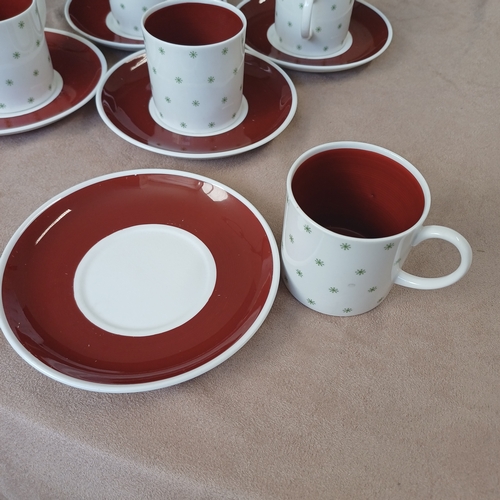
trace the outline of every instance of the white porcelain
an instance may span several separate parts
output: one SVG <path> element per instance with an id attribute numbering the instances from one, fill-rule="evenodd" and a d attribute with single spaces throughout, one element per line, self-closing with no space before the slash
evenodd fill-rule
<path id="1" fill-rule="evenodd" d="M 271 44 L 283 52 L 302 57 L 330 57 L 335 54 L 348 50 L 352 40 L 348 33 L 354 0 L 276 0 L 275 11 L 275 23 L 268 32 L 268 38 Z"/>
<path id="2" fill-rule="evenodd" d="M 106 18 L 106 25 L 110 30 L 119 35 L 132 38 L 142 39 L 141 19 L 146 11 L 164 0 L 109 0 L 111 12 Z"/>
<path id="3" fill-rule="evenodd" d="M 442 288 L 453 284 L 463 277 L 471 266 L 472 254 L 470 246 L 464 237 L 452 229 L 440 226 L 423 226 L 429 211 L 431 200 L 429 188 L 424 178 L 414 166 L 399 155 L 378 146 L 355 142 L 337 142 L 318 146 L 302 154 L 292 166 L 287 177 L 287 196 L 282 238 L 282 265 L 285 284 L 296 299 L 309 308 L 328 315 L 347 316 L 364 313 L 373 309 L 385 299 L 394 283 L 408 287 L 426 290 Z M 307 215 L 297 201 L 292 188 L 292 183 L 299 167 L 308 159 L 325 151 L 345 148 L 373 152 L 384 158 L 393 160 L 409 171 L 423 191 L 423 208 L 417 222 L 402 232 L 385 237 L 365 238 L 344 235 L 325 228 Z M 401 269 L 412 247 L 425 240 L 434 238 L 444 240 L 453 244 L 460 252 L 461 262 L 457 269 L 449 275 L 435 278 L 425 278 L 412 275 Z M 311 188 L 309 197 L 314 197 L 318 194 Z"/>
<path id="4" fill-rule="evenodd" d="M 62 79 L 58 72 L 54 71 L 44 33 L 45 17 L 46 9 L 44 0 L 2 0 L 0 7 L 0 117 L 12 117 L 38 109 L 54 99 L 59 93 L 62 87 Z"/>
<path id="5" fill-rule="evenodd" d="M 248 107 L 243 95 L 244 65 L 246 18 L 236 7 L 219 1 L 201 0 L 172 0 L 153 7 L 145 15 L 142 21 L 148 68 L 152 87 L 152 117 L 168 130 L 192 136 L 201 135 L 206 136 L 222 133 L 235 127 L 244 119 Z M 185 18 L 187 15 L 189 20 L 184 26 L 182 21 L 177 22 L 178 34 L 189 29 L 189 35 L 178 42 L 179 38 L 170 36 L 172 30 L 165 29 L 166 37 L 159 38 L 149 31 L 154 19 L 171 17 L 176 9 L 183 9 Z M 214 19 L 226 16 L 231 19 L 231 28 L 225 29 L 222 36 L 217 34 L 221 27 L 214 24 Z M 212 43 L 200 43 L 196 33 L 209 32 L 209 37 L 219 40 Z M 200 8 L 201 3 L 207 11 L 203 16 L 192 15 Z M 222 26 L 228 26 L 228 22 L 224 22 Z"/>

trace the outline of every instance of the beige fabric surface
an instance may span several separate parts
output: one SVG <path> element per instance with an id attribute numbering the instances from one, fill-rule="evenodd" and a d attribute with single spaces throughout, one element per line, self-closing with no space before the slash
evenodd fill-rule
<path id="1" fill-rule="evenodd" d="M 266 322 L 245 347 L 217 368 L 182 385 L 145 393 L 116 395 L 87 392 L 53 381 L 24 362 L 0 335 L 0 497 L 10 500 L 246 499 L 250 500 L 357 499 L 500 499 L 500 314 L 500 230 L 500 3 L 496 0 L 456 0 L 450 3 L 427 0 L 373 0 L 373 4 L 388 16 L 394 29 L 394 41 L 382 56 L 366 66 L 340 73 L 317 74 L 288 71 L 298 92 L 298 110 L 290 126 L 269 144 L 253 151 L 225 159 L 187 160 L 150 153 L 119 138 L 101 121 L 93 101 L 61 121 L 36 131 L 0 138 L 0 247 L 2 251 L 19 224 L 46 200 L 69 187 L 98 175 L 134 168 L 171 168 L 202 174 L 230 186 L 251 201 L 268 221 L 278 241 L 281 236 L 286 174 L 295 158 L 314 145 L 337 140 L 365 141 L 391 149 L 411 161 L 426 177 L 434 199 L 427 223 L 450 226 L 470 240 L 475 258 L 469 274 L 459 283 L 438 291 L 411 290 L 396 286 L 379 308 L 358 317 L 339 318 L 320 315 L 299 304 L 282 284 Z M 450 245 L 434 241 L 421 244 L 411 255 L 404 269 L 427 277 L 449 273 L 458 263 L 457 253 Z M 63 15 L 64 0 L 48 0 L 47 26 L 71 31 Z M 128 53 L 102 48 L 110 66 Z"/>

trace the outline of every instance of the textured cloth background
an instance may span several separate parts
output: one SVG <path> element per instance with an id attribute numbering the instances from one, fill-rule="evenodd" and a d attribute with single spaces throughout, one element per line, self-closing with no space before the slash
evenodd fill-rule
<path id="1" fill-rule="evenodd" d="M 231 187 L 250 200 L 267 220 L 280 240 L 288 168 L 302 152 L 321 143 L 340 140 L 366 141 L 391 149 L 411 161 L 426 177 L 434 199 L 427 223 L 451 226 L 469 239 L 475 256 L 470 273 L 455 286 L 436 291 L 417 291 L 395 286 L 384 303 L 369 314 L 348 318 L 326 317 L 301 306 L 281 284 L 274 306 L 262 327 L 245 347 L 222 365 L 198 378 L 175 387 L 139 394 L 113 395 L 84 392 L 53 381 L 28 366 L 0 335 L 0 497 L 10 500 L 246 499 L 250 500 L 385 499 L 500 499 L 500 330 L 499 323 L 500 271 L 500 3 L 496 0 L 456 0 L 450 3 L 425 0 L 373 0 L 373 4 L 388 16 L 394 29 L 394 40 L 384 55 L 367 65 L 344 73 L 314 74 L 288 71 L 298 91 L 298 111 L 290 126 L 267 146 L 226 159 L 187 160 L 158 155 L 136 147 L 116 136 L 101 120 L 92 101 L 65 119 L 40 130 L 0 138 L 0 250 L 25 218 L 50 197 L 80 182 L 102 174 L 135 168 L 172 168 L 206 175 Z M 430 277 L 450 272 L 457 265 L 457 252 L 447 244 L 434 241 L 416 247 L 404 269 Z M 64 0 L 47 0 L 47 27 L 71 31 L 63 14 Z M 129 53 L 101 48 L 110 65 Z"/>

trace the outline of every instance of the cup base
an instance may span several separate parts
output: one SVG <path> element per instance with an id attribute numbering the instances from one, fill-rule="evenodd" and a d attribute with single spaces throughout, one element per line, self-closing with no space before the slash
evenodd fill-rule
<path id="1" fill-rule="evenodd" d="M 349 31 L 342 45 L 342 46 L 334 51 L 326 51 L 319 55 L 308 55 L 301 52 L 294 52 L 287 49 L 282 46 L 275 28 L 274 22 L 269 28 L 267 32 L 267 39 L 272 46 L 281 52 L 288 55 L 298 57 L 304 59 L 319 60 L 338 56 L 346 52 L 352 46 L 353 40 L 351 33 Z"/>
<path id="2" fill-rule="evenodd" d="M 63 87 L 63 80 L 61 76 L 58 72 L 54 70 L 54 75 L 52 83 L 52 89 L 50 95 L 44 100 L 36 105 L 20 111 L 14 112 L 4 112 L 0 111 L 0 117 L 1 119 L 17 117 L 23 115 L 32 113 L 45 107 L 57 98 L 61 91 Z"/>
<path id="3" fill-rule="evenodd" d="M 110 11 L 106 17 L 105 22 L 107 28 L 113 33 L 122 37 L 134 40 L 143 40 L 142 32 L 140 30 L 136 33 L 129 33 L 123 30 L 116 19 Z"/>
<path id="4" fill-rule="evenodd" d="M 239 110 L 231 124 L 221 129 L 218 129 L 212 132 L 208 131 L 198 132 L 194 132 L 186 128 L 176 128 L 169 126 L 164 123 L 156 106 L 153 98 L 150 99 L 149 104 L 149 113 L 154 121 L 163 128 L 171 132 L 192 137 L 209 137 L 225 133 L 235 128 L 243 122 L 248 112 L 248 103 L 245 97 L 243 95 L 241 105 Z"/>

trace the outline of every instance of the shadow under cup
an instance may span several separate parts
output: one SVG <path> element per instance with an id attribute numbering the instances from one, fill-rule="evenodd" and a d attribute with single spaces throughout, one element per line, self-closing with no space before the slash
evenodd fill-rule
<path id="1" fill-rule="evenodd" d="M 295 171 L 291 184 L 293 196 L 304 213 L 318 224 L 330 231 L 352 237 L 363 238 L 380 238 L 392 236 L 408 230 L 418 222 L 424 212 L 425 202 L 424 192 L 419 182 L 410 171 L 396 161 L 384 155 L 370 151 L 346 148 L 323 151 L 305 160 Z"/>
<path id="2" fill-rule="evenodd" d="M 162 41 L 177 45 L 196 46 L 209 45 L 222 42 L 235 36 L 242 30 L 243 24 L 240 18 L 234 13 L 227 9 L 220 8 L 216 5 L 200 3 L 187 3 L 172 4 L 166 8 L 158 10 L 150 15 L 145 21 L 144 27 L 149 34 Z"/>

